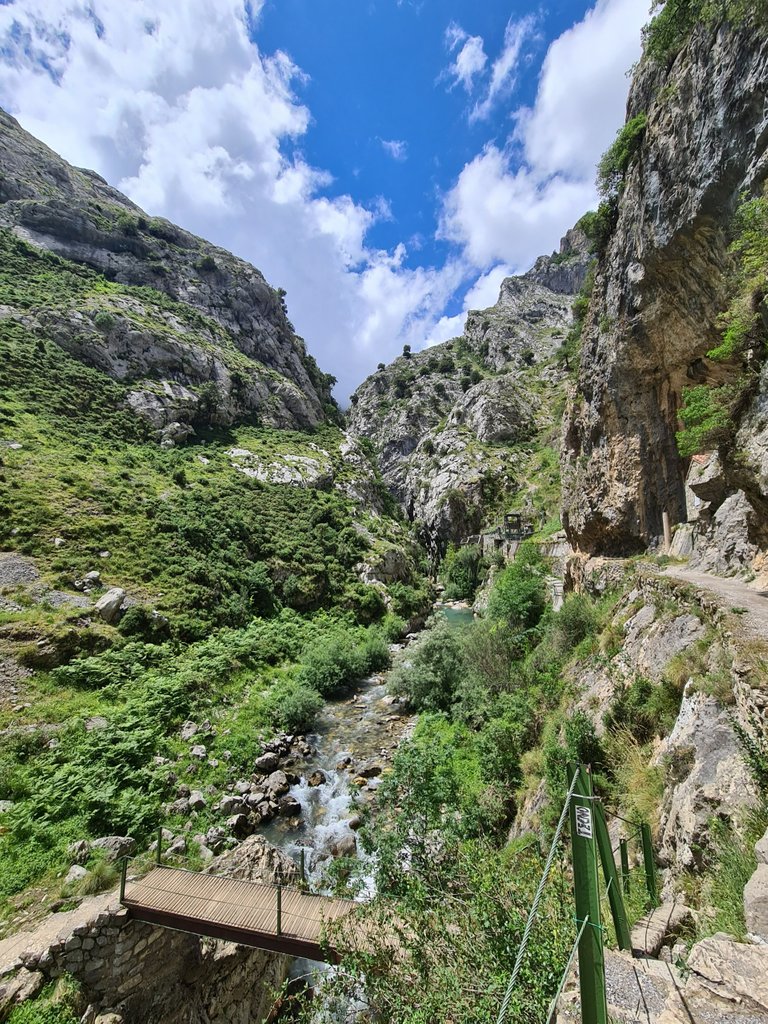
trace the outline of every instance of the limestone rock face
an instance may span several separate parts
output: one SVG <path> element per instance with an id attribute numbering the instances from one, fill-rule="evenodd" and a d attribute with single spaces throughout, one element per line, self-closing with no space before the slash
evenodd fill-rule
<path id="1" fill-rule="evenodd" d="M 73 356 L 132 386 L 128 406 L 159 432 L 173 424 L 229 425 L 238 419 L 256 416 L 266 426 L 307 429 L 322 423 L 333 404 L 327 379 L 318 370 L 288 321 L 282 297 L 253 266 L 160 218 L 152 218 L 94 173 L 73 167 L 21 128 L 16 120 L 0 110 L 0 146 L 3 152 L 3 178 L 0 184 L 0 228 L 9 229 L 22 241 L 98 271 L 119 285 L 140 286 L 163 294 L 154 299 L 151 291 L 119 290 L 77 307 L 6 311 L 32 330 L 42 329 Z M 161 438 L 167 445 L 184 441 L 179 431 Z"/>
<path id="2" fill-rule="evenodd" d="M 720 339 L 717 317 L 727 305 L 728 234 L 732 215 L 742 190 L 758 191 L 766 176 L 768 60 L 768 42 L 763 33 L 730 28 L 724 22 L 714 28 L 699 27 L 669 67 L 642 63 L 632 84 L 627 116 L 645 113 L 649 117 L 639 152 L 626 174 L 615 229 L 598 266 L 592 300 L 582 336 L 582 356 L 576 391 L 565 415 L 563 455 L 564 525 L 574 548 L 594 553 L 625 555 L 643 549 L 662 534 L 662 511 L 668 511 L 673 524 L 685 521 L 684 465 L 675 442 L 683 386 L 716 379 L 723 369 L 705 357 Z M 751 502 L 764 491 L 766 401 L 762 389 L 738 448 L 749 452 L 754 474 L 750 478 Z"/>
<path id="3" fill-rule="evenodd" d="M 584 280 L 592 258 L 586 236 L 575 228 L 562 240 L 560 253 L 540 258 L 529 273 L 503 280 L 497 304 L 485 310 L 468 313 L 463 336 L 417 353 L 407 353 L 364 381 L 353 397 L 349 417 L 350 434 L 370 440 L 378 454 L 384 480 L 410 518 L 424 523 L 427 542 L 440 546 L 478 532 L 489 504 L 526 486 L 527 468 L 524 444 L 539 433 L 554 430 L 553 408 L 562 394 L 566 373 L 553 358 L 571 323 L 573 298 Z"/>
<path id="4" fill-rule="evenodd" d="M 661 839 L 659 853 L 662 862 L 679 868 L 698 866 L 711 818 L 715 816 L 729 817 L 735 807 L 744 805 L 754 792 L 753 784 L 739 748 L 738 741 L 726 710 L 714 699 L 687 686 L 679 715 L 672 732 L 663 743 L 656 756 L 656 762 L 669 764 L 660 827 Z"/>

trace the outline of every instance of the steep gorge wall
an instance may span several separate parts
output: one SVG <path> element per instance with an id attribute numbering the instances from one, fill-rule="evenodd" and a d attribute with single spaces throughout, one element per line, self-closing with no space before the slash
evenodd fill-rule
<path id="1" fill-rule="evenodd" d="M 600 261 L 583 337 L 582 359 L 575 392 L 565 416 L 563 464 L 563 524 L 574 547 L 587 553 L 626 554 L 644 549 L 662 534 L 662 512 L 667 510 L 674 524 L 687 519 L 684 483 L 687 465 L 678 452 L 675 439 L 683 386 L 716 380 L 723 370 L 705 357 L 719 339 L 717 319 L 728 303 L 729 231 L 740 193 L 757 193 L 768 174 L 768 39 L 758 32 L 721 25 L 715 29 L 699 27 L 668 68 L 642 61 L 633 81 L 628 106 L 628 119 L 644 112 L 649 119 L 639 154 L 626 174 L 616 228 Z"/>

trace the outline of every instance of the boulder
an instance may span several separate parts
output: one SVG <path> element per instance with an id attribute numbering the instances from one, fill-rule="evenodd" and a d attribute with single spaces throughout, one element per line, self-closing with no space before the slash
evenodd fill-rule
<path id="1" fill-rule="evenodd" d="M 232 815 L 244 812 L 245 806 L 244 802 L 240 797 L 229 795 L 223 798 L 219 806 L 221 811 L 225 814 Z"/>
<path id="2" fill-rule="evenodd" d="M 276 796 L 280 796 L 286 794 L 290 788 L 288 780 L 284 772 L 278 770 L 271 773 L 266 781 L 266 787 L 269 792 Z"/>
<path id="3" fill-rule="evenodd" d="M 328 780 L 324 772 L 320 770 L 316 770 L 308 777 L 307 782 L 310 787 L 316 787 L 323 784 Z"/>
<path id="4" fill-rule="evenodd" d="M 278 807 L 278 812 L 280 816 L 287 817 L 293 817 L 302 814 L 302 808 L 300 802 L 295 798 L 289 795 L 285 795 L 279 800 Z"/>
<path id="5" fill-rule="evenodd" d="M 768 864 L 768 829 L 755 846 L 755 852 L 758 864 Z"/>
<path id="6" fill-rule="evenodd" d="M 46 979 L 42 973 L 21 967 L 13 976 L 0 979 L 0 1020 L 6 1020 L 14 1007 L 28 1000 L 35 999 L 46 983 Z"/>
<path id="7" fill-rule="evenodd" d="M 676 870 L 699 865 L 710 835 L 709 821 L 714 816 L 728 818 L 755 800 L 754 788 L 728 713 L 715 699 L 697 691 L 689 685 L 685 689 L 681 708 L 672 733 L 660 746 L 654 758 L 656 763 L 668 765 L 664 801 L 661 814 L 659 855 L 662 862 Z"/>
<path id="8" fill-rule="evenodd" d="M 764 942 L 768 943 L 768 864 L 760 863 L 744 888 L 744 905 L 746 929 L 748 933 Z"/>
<path id="9" fill-rule="evenodd" d="M 76 864 L 85 864 L 90 855 L 90 843 L 86 840 L 80 840 L 71 844 L 68 848 L 68 852 Z"/>
<path id="10" fill-rule="evenodd" d="M 94 609 L 97 615 L 104 621 L 109 624 L 113 624 L 119 620 L 126 595 L 125 591 L 118 586 L 107 591 L 95 604 Z"/>
<path id="11" fill-rule="evenodd" d="M 745 1009 L 758 1010 L 764 1015 L 768 1014 L 768 945 L 747 944 L 733 941 L 727 936 L 718 934 L 693 945 L 688 958 L 688 967 L 701 987 L 712 994 L 733 1003 L 741 1004 Z M 766 1019 L 762 1016 L 751 1019 Z"/>
<path id="12" fill-rule="evenodd" d="M 331 846 L 331 852 L 333 856 L 338 858 L 355 856 L 357 852 L 357 844 L 356 837 L 350 833 L 342 836 L 335 840 Z"/>
<path id="13" fill-rule="evenodd" d="M 230 832 L 238 838 L 245 838 L 251 835 L 254 825 L 246 814 L 240 813 L 231 816 L 227 820 L 227 826 Z"/>
<path id="14" fill-rule="evenodd" d="M 84 878 L 88 873 L 86 868 L 78 864 L 74 864 L 69 869 L 65 877 L 64 882 L 65 885 L 78 882 Z"/>
<path id="15" fill-rule="evenodd" d="M 380 776 L 383 770 L 381 765 L 373 763 L 369 763 L 356 769 L 358 776 L 365 779 L 369 779 Z"/>
<path id="16" fill-rule="evenodd" d="M 215 859 L 207 870 L 214 873 L 227 875 L 249 881 L 282 882 L 288 884 L 300 881 L 298 867 L 287 855 L 270 844 L 260 835 L 252 835 L 233 850 Z"/>
<path id="17" fill-rule="evenodd" d="M 198 744 L 193 746 L 190 750 L 190 756 L 198 760 L 204 760 L 207 756 L 207 749 L 203 744 Z"/>
<path id="18" fill-rule="evenodd" d="M 129 857 L 133 855 L 136 849 L 136 840 L 129 836 L 109 836 L 96 839 L 92 841 L 91 845 L 93 849 L 103 850 L 107 861 L 116 861 L 124 857 Z"/>
<path id="19" fill-rule="evenodd" d="M 202 792 L 198 790 L 199 791 L 191 791 L 189 798 L 189 804 L 191 809 L 197 811 L 203 810 L 207 805 L 207 801 Z"/>
<path id="20" fill-rule="evenodd" d="M 199 727 L 194 721 L 185 721 L 182 725 L 180 731 L 180 738 L 184 741 L 188 741 L 198 732 Z"/>
<path id="21" fill-rule="evenodd" d="M 668 903 L 653 909 L 634 925 L 631 932 L 632 947 L 635 955 L 657 957 L 667 938 L 675 937 L 692 918 L 691 910 L 682 903 Z"/>
<path id="22" fill-rule="evenodd" d="M 267 775 L 273 772 L 277 769 L 279 762 L 278 754 L 268 751 L 257 757 L 254 763 L 254 771 L 259 774 Z"/>

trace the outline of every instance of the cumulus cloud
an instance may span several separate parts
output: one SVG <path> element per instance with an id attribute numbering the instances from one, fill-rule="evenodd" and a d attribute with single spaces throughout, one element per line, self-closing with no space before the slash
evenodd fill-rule
<path id="1" fill-rule="evenodd" d="M 380 142 L 385 152 L 396 161 L 403 161 L 407 159 L 407 143 L 402 140 L 389 140 L 379 139 Z"/>
<path id="2" fill-rule="evenodd" d="M 441 224 L 442 236 L 460 245 L 467 259 L 481 270 L 498 261 L 523 270 L 543 251 L 552 251 L 563 231 L 596 202 L 594 166 L 623 120 L 628 84 L 625 71 L 639 56 L 641 27 L 647 18 L 647 0 L 599 0 L 582 21 L 551 43 L 542 67 L 534 106 L 515 111 L 515 129 L 505 145 L 489 144 L 465 166 L 444 199 Z"/>
<path id="3" fill-rule="evenodd" d="M 323 367 L 339 377 L 338 395 L 343 398 L 378 361 L 391 359 L 407 343 L 415 347 L 460 333 L 464 315 L 443 315 L 459 289 L 476 278 L 463 303 L 465 310 L 494 302 L 502 276 L 525 269 L 541 251 L 553 248 L 560 234 L 593 202 L 593 165 L 621 122 L 627 85 L 623 72 L 636 57 L 648 0 L 600 0 L 584 20 L 553 43 L 545 59 L 534 106 L 515 113 L 515 132 L 505 143 L 488 144 L 467 164 L 442 200 L 440 235 L 456 245 L 442 267 L 414 267 L 404 244 L 383 252 L 370 246 L 370 227 L 393 215 L 384 196 L 366 204 L 335 191 L 331 174 L 310 164 L 301 150 L 312 116 L 297 94 L 305 76 L 285 53 L 264 54 L 255 42 L 262 0 L 7 0 L 0 2 L 0 101 L 32 132 L 77 165 L 92 167 L 154 215 L 164 215 L 256 264 L 274 286 L 286 287 L 290 316 Z M 489 69 L 480 37 L 471 37 L 456 24 L 446 38 L 454 57 L 455 80 L 477 97 L 477 122 L 491 109 L 501 112 L 513 86 L 529 24 L 509 22 L 502 51 Z M 379 140 L 394 159 L 407 156 L 402 140 Z"/>
<path id="4" fill-rule="evenodd" d="M 332 175 L 307 163 L 300 148 L 311 114 L 295 95 L 304 75 L 284 53 L 264 54 L 251 39 L 261 3 L 238 0 L 66 0 L 18 0 L 0 6 L 0 103 L 21 119 L 23 126 L 77 165 L 92 167 L 154 215 L 164 215 L 255 263 L 273 285 L 286 287 L 291 318 L 324 368 L 338 376 L 342 400 L 379 359 L 389 360 L 415 332 L 429 330 L 460 278 L 454 265 L 435 269 L 409 269 L 404 248 L 390 254 L 369 249 L 365 235 L 376 221 L 392 218 L 384 196 L 365 206 L 348 195 L 332 195 Z M 392 157 L 405 157 L 405 145 L 392 139 Z"/>
<path id="5" fill-rule="evenodd" d="M 485 309 L 497 303 L 502 281 L 515 272 L 514 268 L 504 264 L 498 264 L 479 277 L 465 295 L 460 313 L 452 316 L 442 316 L 433 327 L 426 339 L 425 346 L 431 346 L 446 341 L 462 334 L 467 314 L 470 310 Z"/>
<path id="6" fill-rule="evenodd" d="M 453 84 L 460 83 L 467 92 L 471 92 L 475 78 L 483 71 L 487 63 L 487 56 L 484 50 L 484 43 L 481 36 L 469 36 L 457 23 L 452 22 L 446 30 L 445 36 L 447 49 L 452 52 L 459 48 L 453 63 L 444 71 L 444 76 L 453 80 Z"/>

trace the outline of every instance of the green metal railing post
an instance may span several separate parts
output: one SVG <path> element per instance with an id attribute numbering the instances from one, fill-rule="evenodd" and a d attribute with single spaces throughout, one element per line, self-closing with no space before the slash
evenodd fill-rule
<path id="1" fill-rule="evenodd" d="M 629 894 L 630 888 L 629 866 L 628 855 L 628 847 L 627 840 L 623 838 L 620 841 L 620 858 L 623 890 L 625 894 Z"/>
<path id="2" fill-rule="evenodd" d="M 572 844 L 577 930 L 587 921 L 578 945 L 582 1024 L 608 1024 L 604 957 L 599 896 L 599 887 L 591 779 L 583 766 L 578 769 L 579 775 L 570 807 L 570 824 Z M 572 778 L 577 766 L 569 766 L 569 774 Z"/>
<path id="3" fill-rule="evenodd" d="M 621 950 L 632 950 L 631 935 L 626 915 L 623 898 L 602 803 L 598 800 L 592 802 L 596 838 L 604 875 L 607 885 L 608 896 L 618 945 Z"/>
<path id="4" fill-rule="evenodd" d="M 653 906 L 658 906 L 659 902 L 658 897 L 655 867 L 650 826 L 646 823 L 641 823 L 641 835 L 646 882 L 649 898 Z"/>
<path id="5" fill-rule="evenodd" d="M 127 875 L 128 857 L 124 856 L 121 860 L 120 891 L 119 901 L 122 905 L 124 902 L 126 881 Z"/>
<path id="6" fill-rule="evenodd" d="M 302 884 L 306 884 L 305 859 L 305 849 L 306 848 L 302 847 L 300 853 L 300 866 L 301 880 Z"/>
<path id="7" fill-rule="evenodd" d="M 157 865 L 162 865 L 162 835 L 163 831 L 162 826 L 159 826 L 157 832 L 156 855 L 156 861 Z"/>
<path id="8" fill-rule="evenodd" d="M 280 883 L 278 883 L 276 892 L 277 900 L 277 922 L 276 933 L 278 936 L 282 934 L 282 887 Z"/>

